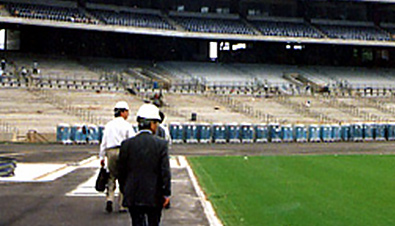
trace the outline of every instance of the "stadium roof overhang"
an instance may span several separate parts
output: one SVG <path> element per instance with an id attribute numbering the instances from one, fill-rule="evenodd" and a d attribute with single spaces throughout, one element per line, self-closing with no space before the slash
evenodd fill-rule
<path id="1" fill-rule="evenodd" d="M 290 43 L 313 44 L 324 44 L 347 45 L 375 46 L 388 47 L 395 47 L 395 41 L 376 41 L 354 40 L 333 39 L 325 38 L 321 38 L 317 39 L 311 38 L 285 37 L 254 35 L 221 34 L 191 32 L 145 28 L 120 26 L 84 24 L 43 20 L 28 19 L 9 17 L 0 17 L 0 23 L 9 24 L 24 25 L 59 28 L 74 29 L 96 31 L 111 32 L 131 34 L 147 35 L 168 37 L 187 38 L 214 40 L 245 41 L 259 41 L 282 42 Z"/>

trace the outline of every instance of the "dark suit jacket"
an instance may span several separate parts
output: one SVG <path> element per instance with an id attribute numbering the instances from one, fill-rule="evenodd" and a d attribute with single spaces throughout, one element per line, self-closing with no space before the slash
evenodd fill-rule
<path id="1" fill-rule="evenodd" d="M 142 132 L 134 137 L 126 140 L 122 142 L 120 150 L 118 166 L 120 190 L 124 195 L 123 205 L 127 207 L 138 206 L 157 207 L 161 207 L 163 203 L 163 196 L 171 196 L 171 175 L 170 171 L 168 149 L 166 141 L 147 132 Z"/>

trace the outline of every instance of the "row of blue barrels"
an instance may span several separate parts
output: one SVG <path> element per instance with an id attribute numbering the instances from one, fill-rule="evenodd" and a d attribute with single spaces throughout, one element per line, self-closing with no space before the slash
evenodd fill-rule
<path id="1" fill-rule="evenodd" d="M 305 125 L 301 124 L 291 125 L 283 125 L 275 123 L 267 124 L 250 124 L 246 123 L 238 124 L 234 123 L 226 124 L 217 123 L 213 124 L 208 124 L 202 123 L 198 124 L 192 123 L 171 123 L 168 125 L 173 143 L 231 143 L 274 142 L 326 142 L 349 141 L 395 140 L 395 123 L 387 124 L 361 123 L 339 125 L 335 124 L 331 125 L 327 124 L 323 125 Z M 65 124 L 60 124 L 57 128 L 57 141 L 66 144 L 98 144 L 101 140 L 104 129 L 103 126 L 77 124 L 72 126 Z"/>
<path id="2" fill-rule="evenodd" d="M 15 175 L 16 161 L 15 159 L 4 157 L 0 157 L 0 177 L 10 177 Z"/>
<path id="3" fill-rule="evenodd" d="M 101 126 L 91 125 L 76 124 L 72 126 L 68 124 L 59 124 L 57 127 L 57 141 L 62 143 L 65 144 L 97 144 L 101 141 L 101 137 L 104 129 L 105 128 Z"/>
<path id="4" fill-rule="evenodd" d="M 219 123 L 215 124 L 171 123 L 169 127 L 173 143 L 231 143 L 274 142 L 327 142 L 350 141 L 374 141 L 395 140 L 395 124 L 384 124 L 364 123 L 348 124 L 340 125 L 336 124 L 314 125 L 305 125 L 301 124 L 291 125 L 283 125 L 275 123 L 267 124 L 221 124 Z"/>

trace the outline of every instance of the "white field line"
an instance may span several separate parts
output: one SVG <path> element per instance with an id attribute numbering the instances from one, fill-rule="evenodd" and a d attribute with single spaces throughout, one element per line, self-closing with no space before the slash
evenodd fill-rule
<path id="1" fill-rule="evenodd" d="M 211 203 L 206 197 L 205 193 L 203 191 L 200 187 L 196 178 L 187 160 L 186 160 L 185 156 L 179 156 L 178 158 L 181 166 L 184 166 L 187 170 L 189 176 L 191 180 L 192 184 L 194 188 L 203 207 L 206 216 L 209 222 L 210 226 L 220 226 L 224 225 L 222 223 L 217 216 Z"/>

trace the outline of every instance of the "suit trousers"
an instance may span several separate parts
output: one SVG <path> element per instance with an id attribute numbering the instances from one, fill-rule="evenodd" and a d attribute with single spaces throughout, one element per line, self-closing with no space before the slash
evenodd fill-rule
<path id="1" fill-rule="evenodd" d="M 108 149 L 107 148 L 106 153 L 108 168 L 110 173 L 109 178 L 107 185 L 106 201 L 110 201 L 114 203 L 115 197 L 116 182 L 118 175 L 118 170 L 117 164 L 119 153 L 119 148 L 111 148 L 113 149 Z M 119 207 L 122 207 L 123 194 L 119 193 L 118 200 Z"/>
<path id="2" fill-rule="evenodd" d="M 136 206 L 132 206 L 134 207 L 129 207 L 129 211 L 131 218 L 132 222 L 132 226 L 159 226 L 160 224 L 162 208 L 160 207 L 154 207 Z"/>

